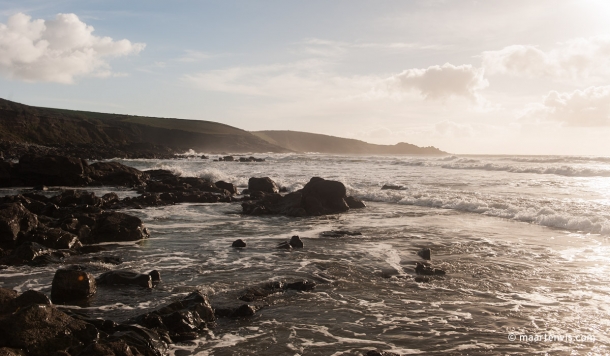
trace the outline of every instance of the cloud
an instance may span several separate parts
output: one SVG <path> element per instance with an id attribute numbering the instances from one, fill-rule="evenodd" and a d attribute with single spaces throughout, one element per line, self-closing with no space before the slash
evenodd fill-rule
<path id="1" fill-rule="evenodd" d="M 563 43 L 559 47 L 546 52 L 535 46 L 527 45 L 515 45 L 506 47 L 498 51 L 487 51 L 482 53 L 483 66 L 491 75 L 496 73 L 530 77 L 544 77 L 558 79 L 566 78 L 577 79 L 608 73 L 608 65 L 610 54 L 610 37 L 592 37 L 576 39 Z"/>
<path id="2" fill-rule="evenodd" d="M 521 116 L 522 119 L 535 120 L 552 120 L 561 122 L 571 126 L 597 127 L 604 126 L 610 126 L 610 86 L 601 86 L 597 87 L 590 87 L 584 90 L 578 90 L 568 93 L 560 93 L 556 91 L 552 91 L 544 97 L 542 103 L 534 104 L 527 108 Z"/>
<path id="3" fill-rule="evenodd" d="M 436 124 L 435 127 L 436 132 L 443 136 L 447 136 L 461 138 L 471 137 L 475 136 L 475 131 L 473 127 L 469 124 L 463 124 L 445 120 Z"/>
<path id="4" fill-rule="evenodd" d="M 109 64 L 104 60 L 109 57 L 116 57 L 139 53 L 146 47 L 144 43 L 133 43 L 125 39 L 116 41 L 109 37 L 101 37 L 93 35 L 94 28 L 84 23 L 74 14 L 58 14 L 55 19 L 46 21 L 41 19 L 34 20 L 25 14 L 19 13 L 10 17 L 6 24 L 0 24 L 0 72 L 7 77 L 32 82 L 53 82 L 69 84 L 74 82 L 75 77 L 87 75 L 102 77 L 113 76 Z"/>
<path id="5" fill-rule="evenodd" d="M 177 61 L 184 62 L 198 62 L 212 57 L 212 55 L 204 52 L 192 50 L 185 50 L 185 52 L 184 56 L 180 57 Z"/>
<path id="6" fill-rule="evenodd" d="M 409 69 L 388 79 L 389 86 L 395 89 L 408 91 L 413 90 L 417 91 L 427 99 L 446 99 L 453 96 L 460 97 L 464 97 L 477 101 L 479 97 L 477 92 L 482 89 L 488 86 L 488 82 L 484 77 L 484 70 L 475 68 L 470 65 L 463 65 L 457 66 L 447 63 L 442 66 L 431 66 L 425 69 Z"/>

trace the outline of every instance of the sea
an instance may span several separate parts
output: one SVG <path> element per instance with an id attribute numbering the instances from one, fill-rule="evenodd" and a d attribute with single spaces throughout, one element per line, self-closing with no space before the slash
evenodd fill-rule
<path id="1" fill-rule="evenodd" d="M 374 349 L 402 354 L 475 355 L 609 355 L 610 348 L 610 157 L 568 156 L 386 156 L 307 154 L 251 154 L 266 161 L 253 163 L 219 162 L 198 157 L 206 152 L 188 152 L 182 160 L 116 160 L 139 169 L 168 169 L 177 174 L 231 182 L 244 190 L 250 177 L 269 177 L 289 191 L 300 190 L 313 176 L 344 182 L 349 194 L 364 200 L 368 207 L 341 214 L 316 217 L 242 216 L 240 203 L 184 204 L 124 211 L 142 219 L 152 237 L 138 243 L 116 244 L 96 255 L 122 256 L 124 262 L 119 265 L 88 261 L 88 257 L 75 256 L 65 263 L 87 263 L 99 273 L 111 269 L 159 270 L 163 281 L 154 289 L 100 287 L 88 304 L 77 307 L 80 313 L 121 321 L 181 298 L 197 288 L 207 293 L 213 303 L 237 303 L 240 290 L 272 281 L 308 279 L 318 283 L 314 291 L 278 293 L 267 298 L 254 316 L 243 319 L 219 319 L 218 325 L 196 340 L 170 345 L 170 355 L 363 355 Z M 57 266 L 37 267 L 21 266 L 0 270 L 0 286 L 22 291 L 34 288 L 50 295 L 51 282 Z M 445 276 L 432 276 L 428 282 L 415 282 L 415 264 L 422 261 L 417 252 L 423 248 L 431 248 L 431 266 L 447 271 Z M 304 249 L 284 250 L 275 246 L 297 234 L 304 243 Z M 122 197 L 137 194 L 124 188 L 89 188 L 98 194 L 116 190 Z M 328 237 L 321 233 L 332 230 L 345 230 L 362 233 L 356 236 Z M 237 250 L 230 245 L 236 238 L 246 241 L 248 247 Z M 402 186 L 403 190 L 381 190 L 385 184 Z M 1 194 L 14 194 L 16 190 L 4 189 Z"/>

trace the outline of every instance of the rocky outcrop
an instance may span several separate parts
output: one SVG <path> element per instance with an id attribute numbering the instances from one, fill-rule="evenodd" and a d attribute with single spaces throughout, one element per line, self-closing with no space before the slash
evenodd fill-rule
<path id="1" fill-rule="evenodd" d="M 149 178 L 148 174 L 131 167 L 126 166 L 117 162 L 96 162 L 87 167 L 86 172 L 92 181 L 91 185 L 102 185 L 125 186 L 138 186 L 144 184 Z"/>
<path id="2" fill-rule="evenodd" d="M 362 208 L 366 205 L 361 201 L 355 198 L 346 196 L 346 187 L 340 182 L 314 177 L 307 183 L 303 189 L 295 192 L 284 195 L 271 192 L 274 189 L 268 189 L 267 192 L 260 190 L 264 187 L 258 185 L 261 181 L 257 178 L 251 178 L 248 190 L 250 195 L 242 205 L 243 213 L 253 215 L 277 214 L 291 216 L 315 216 L 340 213 L 348 211 L 351 208 Z M 270 182 L 266 182 L 267 188 L 271 188 Z"/>
<path id="3" fill-rule="evenodd" d="M 251 193 L 255 192 L 274 193 L 278 193 L 279 189 L 276 183 L 268 177 L 264 177 L 260 178 L 253 177 L 248 180 L 248 191 Z"/>
<path id="4" fill-rule="evenodd" d="M 0 246 L 10 246 L 14 244 L 19 236 L 34 230 L 38 225 L 38 220 L 36 216 L 29 211 L 20 203 L 0 204 Z"/>

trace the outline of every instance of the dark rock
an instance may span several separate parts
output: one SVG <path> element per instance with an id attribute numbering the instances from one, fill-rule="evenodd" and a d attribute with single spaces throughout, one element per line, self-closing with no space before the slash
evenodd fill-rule
<path id="1" fill-rule="evenodd" d="M 360 232 L 356 232 L 345 230 L 331 230 L 329 231 L 325 231 L 320 234 L 321 236 L 326 237 L 335 237 L 354 236 L 359 236 L 363 234 Z"/>
<path id="2" fill-rule="evenodd" d="M 80 186 L 85 185 L 91 181 L 86 175 L 86 171 L 88 164 L 84 159 L 52 155 L 43 156 L 31 155 L 24 155 L 19 159 L 18 170 L 21 179 L 25 185 L 40 185 L 63 186 Z"/>
<path id="3" fill-rule="evenodd" d="M 160 272 L 156 270 L 153 270 L 147 274 L 150 276 L 153 283 L 153 285 L 154 285 L 158 284 L 161 280 Z"/>
<path id="4" fill-rule="evenodd" d="M 34 261 L 36 259 L 42 256 L 49 255 L 52 251 L 44 246 L 34 242 L 25 242 L 20 245 L 13 251 L 13 255 L 16 259 L 20 260 L 21 263 Z"/>
<path id="5" fill-rule="evenodd" d="M 113 333 L 108 339 L 108 341 L 112 341 L 125 342 L 136 355 L 157 356 L 166 355 L 167 345 L 161 334 L 157 331 L 145 328 L 138 325 L 120 325 L 119 330 Z"/>
<path id="6" fill-rule="evenodd" d="M 4 288 L 0 288 L 0 314 L 8 313 L 13 311 L 12 308 L 15 298 L 19 295 L 16 291 L 9 289 Z"/>
<path id="7" fill-rule="evenodd" d="M 78 356 L 134 356 L 141 355 L 136 349 L 135 354 L 127 343 L 123 340 L 119 339 L 116 339 L 112 341 L 105 340 L 101 340 L 97 342 L 92 343 L 85 348 Z"/>
<path id="8" fill-rule="evenodd" d="M 221 158 L 223 159 L 221 160 L 226 161 L 233 161 L 235 160 L 233 156 L 225 156 Z M 219 159 L 220 161 L 220 158 Z"/>
<path id="9" fill-rule="evenodd" d="M 288 289 L 302 291 L 308 291 L 314 289 L 316 285 L 316 283 L 312 281 L 308 280 L 299 280 L 301 281 L 291 282 L 293 283 L 288 283 L 285 285 L 285 289 Z"/>
<path id="10" fill-rule="evenodd" d="M 238 248 L 242 248 L 246 247 L 246 243 L 241 239 L 237 239 L 239 240 L 235 240 L 232 244 L 232 247 Z"/>
<path id="11" fill-rule="evenodd" d="M 431 252 L 430 248 L 423 248 L 417 252 L 417 255 L 426 260 L 431 260 Z"/>
<path id="12" fill-rule="evenodd" d="M 418 283 L 426 283 L 430 282 L 430 278 L 426 276 L 416 276 L 415 278 L 414 276 L 414 281 Z"/>
<path id="13" fill-rule="evenodd" d="M 446 274 L 446 272 L 440 269 L 434 269 L 427 265 L 418 262 L 416 263 L 415 272 L 419 275 L 434 275 L 441 276 Z"/>
<path id="14" fill-rule="evenodd" d="M 299 237 L 300 236 L 294 235 L 296 236 L 292 236 L 289 243 L 293 248 L 303 248 L 304 246 L 304 245 L 302 241 Z"/>
<path id="15" fill-rule="evenodd" d="M 52 284 L 51 299 L 54 303 L 61 303 L 85 299 L 90 297 L 96 293 L 96 283 L 94 277 L 81 266 L 74 265 L 56 271 Z"/>
<path id="16" fill-rule="evenodd" d="M 223 181 L 219 181 L 215 183 L 214 183 L 218 188 L 227 190 L 230 194 L 237 194 L 237 188 L 234 184 Z"/>
<path id="17" fill-rule="evenodd" d="M 13 245 L 20 233 L 26 233 L 36 228 L 38 224 L 38 220 L 36 216 L 29 211 L 20 203 L 0 204 L 0 245 Z"/>
<path id="18" fill-rule="evenodd" d="M 275 247 L 278 249 L 282 249 L 291 250 L 292 248 L 291 244 L 289 242 L 285 241 L 284 241 L 280 243 Z"/>
<path id="19" fill-rule="evenodd" d="M 342 182 L 327 180 L 317 177 L 313 177 L 305 186 L 302 191 L 302 200 L 301 204 L 307 213 L 314 216 L 339 213 L 349 210 L 349 207 L 345 201 L 346 195 L 346 189 Z"/>
<path id="20" fill-rule="evenodd" d="M 366 356 L 401 356 L 398 354 L 394 353 L 385 351 L 371 350 L 366 353 Z"/>
<path id="21" fill-rule="evenodd" d="M 256 312 L 256 308 L 253 306 L 245 304 L 243 304 L 232 312 L 231 317 L 236 317 L 240 318 L 245 317 L 249 317 L 253 316 Z"/>
<path id="22" fill-rule="evenodd" d="M 381 189 L 382 190 L 405 190 L 408 189 L 404 187 L 399 185 L 383 185 Z"/>
<path id="23" fill-rule="evenodd" d="M 28 290 L 23 293 L 17 297 L 14 301 L 14 305 L 16 309 L 20 309 L 33 304 L 51 305 L 50 299 L 44 294 L 38 291 L 32 290 Z"/>
<path id="24" fill-rule="evenodd" d="M 0 330 L 5 336 L 8 347 L 23 349 L 29 355 L 35 356 L 52 354 L 53 352 L 71 349 L 76 350 L 82 349 L 86 345 L 98 339 L 100 335 L 97 329 L 92 325 L 80 320 L 75 319 L 52 306 L 38 304 L 34 304 L 21 309 L 16 312 L 5 317 L 0 322 Z"/>
<path id="25" fill-rule="evenodd" d="M 275 182 L 268 177 L 264 177 L 260 178 L 253 177 L 248 180 L 248 190 L 250 193 L 258 191 L 262 192 L 271 193 L 278 193 L 279 191 L 278 187 Z"/>
<path id="26" fill-rule="evenodd" d="M 153 286 L 153 282 L 152 278 L 150 274 L 142 274 L 137 272 L 126 270 L 118 270 L 114 271 L 109 271 L 102 274 L 96 278 L 97 285 L 133 285 L 151 289 Z M 158 276 L 157 282 L 160 280 L 160 276 Z M 158 272 L 156 271 L 155 277 L 157 277 Z"/>
<path id="27" fill-rule="evenodd" d="M 87 172 L 89 176 L 94 182 L 94 184 L 121 186 L 135 186 L 143 184 L 149 179 L 148 174 L 131 167 L 129 167 L 117 162 L 96 162 L 87 167 Z"/>
<path id="28" fill-rule="evenodd" d="M 155 311 L 141 315 L 130 321 L 157 330 L 163 330 L 167 331 L 174 342 L 185 340 L 189 340 L 197 336 L 197 333 L 215 325 L 216 318 L 207 296 L 198 291 L 190 294 L 182 300 L 170 304 Z"/>
<path id="29" fill-rule="evenodd" d="M 381 276 L 384 278 L 390 278 L 394 276 L 399 276 L 400 274 L 400 273 L 397 269 L 393 268 L 385 268 L 387 269 L 382 269 Z"/>
<path id="30" fill-rule="evenodd" d="M 345 197 L 345 202 L 346 202 L 350 209 L 356 209 L 365 208 L 366 206 L 366 204 L 361 200 L 350 196 L 346 198 Z"/>
<path id="31" fill-rule="evenodd" d="M 48 187 L 44 185 L 37 185 L 32 188 L 32 189 L 38 191 L 47 191 L 48 189 Z"/>
<path id="32" fill-rule="evenodd" d="M 57 249 L 67 249 L 78 248 L 81 244 L 77 236 L 63 229 L 40 227 L 23 236 L 23 240 L 34 242 L 36 242 L 47 247 Z"/>
<path id="33" fill-rule="evenodd" d="M 83 239 L 84 243 L 116 242 L 129 241 L 135 241 L 148 238 L 149 236 L 148 230 L 144 227 L 141 220 L 137 217 L 117 212 L 103 212 L 95 217 L 95 223 L 91 228 L 89 236 Z"/>

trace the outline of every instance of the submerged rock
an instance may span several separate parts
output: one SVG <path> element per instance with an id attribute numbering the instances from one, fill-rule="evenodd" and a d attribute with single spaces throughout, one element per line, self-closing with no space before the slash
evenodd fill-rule
<path id="1" fill-rule="evenodd" d="M 160 279 L 160 274 L 158 271 L 154 270 L 145 275 L 134 271 L 126 270 L 116 270 L 114 271 L 109 271 L 102 274 L 96 278 L 96 283 L 99 285 L 133 285 L 151 289 L 159 283 Z"/>
<path id="2" fill-rule="evenodd" d="M 304 246 L 304 245 L 302 241 L 299 237 L 300 236 L 294 235 L 296 236 L 292 236 L 289 243 L 293 248 L 303 248 Z"/>
<path id="3" fill-rule="evenodd" d="M 398 354 L 394 353 L 385 351 L 371 350 L 366 353 L 366 356 L 401 356 Z"/>
<path id="4" fill-rule="evenodd" d="M 55 303 L 62 303 L 86 299 L 92 296 L 96 293 L 96 282 L 93 276 L 85 270 L 82 266 L 76 265 L 57 270 L 53 279 L 51 294 L 51 300 Z"/>
<path id="5" fill-rule="evenodd" d="M 285 241 L 281 242 L 275 247 L 278 249 L 282 249 L 291 250 L 292 248 L 291 244 L 289 242 Z"/>
<path id="6" fill-rule="evenodd" d="M 406 190 L 407 188 L 403 186 L 399 185 L 387 185 L 387 184 L 382 186 L 381 190 Z"/>
<path id="7" fill-rule="evenodd" d="M 239 240 L 235 240 L 232 244 L 232 247 L 239 248 L 244 248 L 246 247 L 246 243 L 241 239 L 237 239 Z"/>
<path id="8" fill-rule="evenodd" d="M 431 252 L 430 248 L 423 248 L 417 252 L 417 255 L 426 260 L 431 260 Z"/>
<path id="9" fill-rule="evenodd" d="M 328 231 L 325 231 L 319 234 L 324 237 L 335 237 L 354 236 L 359 236 L 363 234 L 361 232 L 357 232 L 345 230 L 332 230 Z"/>
<path id="10" fill-rule="evenodd" d="M 446 274 L 446 272 L 440 269 L 434 269 L 428 265 L 426 265 L 418 262 L 416 263 L 415 272 L 419 275 L 431 275 L 442 276 Z"/>

